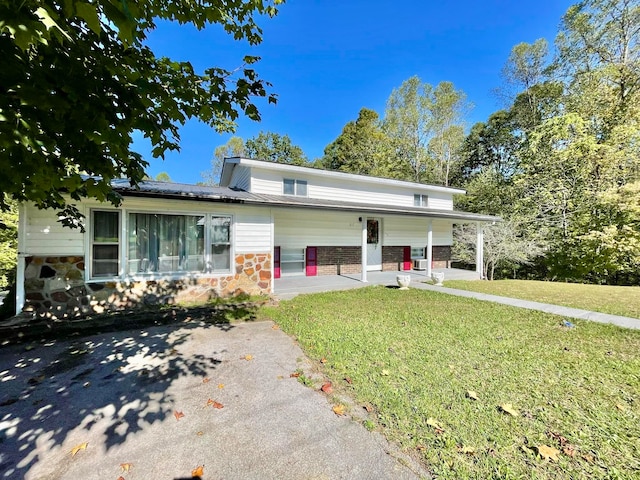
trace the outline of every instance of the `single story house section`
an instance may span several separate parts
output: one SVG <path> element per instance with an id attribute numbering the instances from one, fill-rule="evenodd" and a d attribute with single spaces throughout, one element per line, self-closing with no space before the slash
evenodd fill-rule
<path id="1" fill-rule="evenodd" d="M 19 206 L 17 312 L 64 318 L 146 304 L 196 302 L 243 293 L 252 295 L 277 293 L 278 277 L 297 275 L 301 276 L 357 274 L 366 282 L 368 271 L 425 269 L 428 275 L 432 267 L 447 267 L 451 257 L 453 223 L 476 223 L 478 227 L 477 265 L 482 265 L 482 226 L 499 218 L 453 210 L 453 195 L 465 193 L 456 189 L 241 158 L 225 159 L 219 187 L 147 181 L 133 189 L 125 179 L 112 182 L 124 200 L 118 208 L 88 199 L 77 204 L 85 216 L 84 231 L 62 227 L 54 212 L 23 204 Z"/>

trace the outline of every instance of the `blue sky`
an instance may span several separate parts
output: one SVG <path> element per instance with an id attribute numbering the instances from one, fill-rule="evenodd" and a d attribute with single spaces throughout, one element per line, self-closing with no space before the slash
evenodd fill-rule
<path id="1" fill-rule="evenodd" d="M 417 75 L 425 82 L 435 85 L 441 81 L 450 81 L 466 93 L 468 100 L 475 105 L 468 118 L 468 126 L 485 119 L 501 107 L 491 90 L 501 85 L 500 71 L 514 45 L 544 37 L 552 44 L 562 15 L 577 0 L 459 0 L 455 2 L 422 0 L 388 1 L 345 0 L 338 2 L 323 0 L 288 0 L 276 18 L 259 18 L 258 22 L 263 29 L 263 43 L 254 47 L 230 38 L 216 25 L 201 31 L 176 24 L 162 24 L 149 36 L 149 44 L 156 54 L 191 62 L 198 72 L 211 65 L 231 69 L 241 66 L 243 55 L 257 55 L 263 59 L 254 66 L 262 78 L 272 83 L 272 91 L 278 95 L 277 106 L 258 102 L 262 117 L 260 124 L 241 117 L 236 134 L 247 140 L 263 130 L 289 135 L 295 145 L 299 145 L 311 160 L 322 156 L 324 147 L 337 137 L 346 123 L 355 119 L 362 107 L 374 109 L 382 116 L 389 93 L 409 77 Z M 151 163 L 148 173 L 152 176 L 165 170 L 174 181 L 188 183 L 201 181 L 201 172 L 209 168 L 214 149 L 225 143 L 231 135 L 218 133 L 200 122 L 190 121 L 181 130 L 181 152 L 169 153 L 164 161 L 151 158 L 149 144 L 137 137 L 133 147 Z"/>

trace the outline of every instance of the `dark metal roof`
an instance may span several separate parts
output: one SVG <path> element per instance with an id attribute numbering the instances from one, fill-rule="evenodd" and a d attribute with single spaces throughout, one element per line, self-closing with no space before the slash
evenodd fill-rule
<path id="1" fill-rule="evenodd" d="M 459 211 L 442 210 L 419 207 L 409 207 L 389 205 L 360 203 L 292 196 L 256 194 L 224 187 L 173 183 L 154 181 L 144 181 L 137 187 L 132 187 L 127 180 L 114 180 L 112 184 L 115 190 L 126 196 L 134 196 L 160 198 L 166 198 L 227 203 L 234 203 L 285 208 L 301 208 L 336 211 L 346 211 L 377 214 L 392 214 L 466 221 L 494 222 L 502 220 L 498 217 Z"/>

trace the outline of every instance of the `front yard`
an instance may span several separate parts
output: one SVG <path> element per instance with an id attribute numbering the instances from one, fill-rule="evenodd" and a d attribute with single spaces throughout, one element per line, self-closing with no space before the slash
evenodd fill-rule
<path id="1" fill-rule="evenodd" d="M 444 282 L 447 287 L 516 298 L 571 307 L 636 318 L 640 318 L 640 286 L 617 286 L 578 284 L 555 282 L 516 280 L 478 281 L 459 281 L 454 280 Z"/>
<path id="2" fill-rule="evenodd" d="M 565 326 L 561 317 L 426 291 L 400 291 L 379 286 L 356 290 L 303 296 L 260 311 L 277 322 L 283 330 L 295 336 L 309 357 L 317 361 L 318 368 L 331 379 L 338 395 L 344 393 L 356 400 L 355 410 L 367 406 L 372 412 L 364 426 L 379 430 L 424 461 L 435 476 L 442 478 L 634 478 L 640 477 L 640 332 L 594 323 L 570 320 L 574 326 Z"/>

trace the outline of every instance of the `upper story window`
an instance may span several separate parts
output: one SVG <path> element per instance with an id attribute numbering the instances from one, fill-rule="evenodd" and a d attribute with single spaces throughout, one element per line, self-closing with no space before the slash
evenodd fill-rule
<path id="1" fill-rule="evenodd" d="M 428 205 L 428 195 L 422 194 L 414 194 L 414 206 L 421 207 L 427 207 Z"/>
<path id="2" fill-rule="evenodd" d="M 283 181 L 283 195 L 307 196 L 307 180 L 287 179 L 285 178 Z"/>

